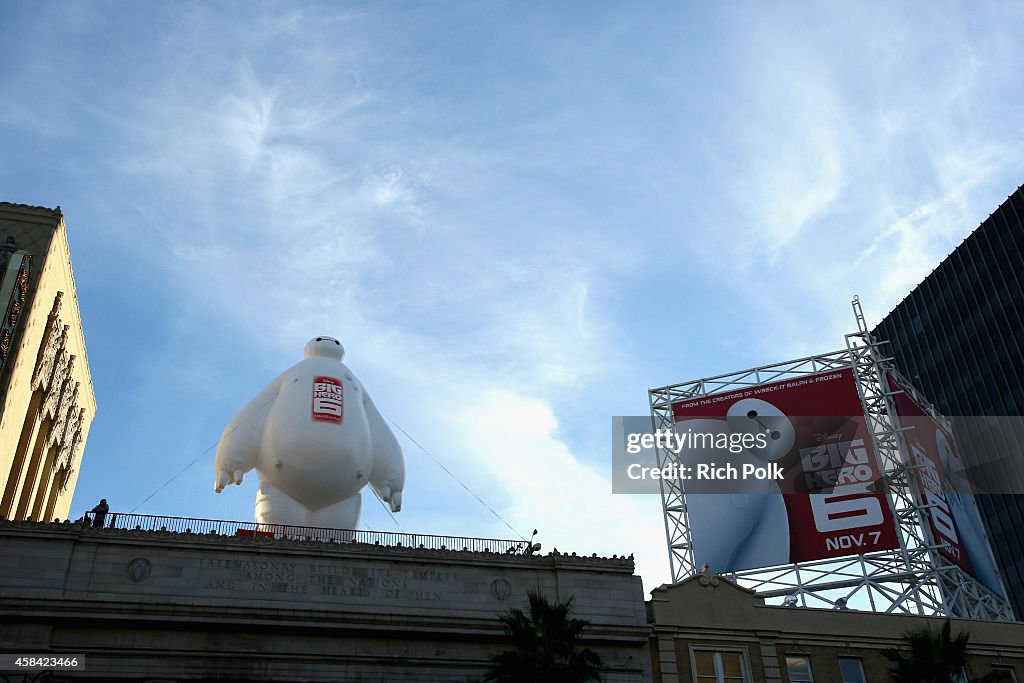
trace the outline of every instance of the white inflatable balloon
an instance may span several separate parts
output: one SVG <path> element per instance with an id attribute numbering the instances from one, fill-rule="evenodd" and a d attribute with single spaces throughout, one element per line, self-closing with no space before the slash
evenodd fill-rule
<path id="1" fill-rule="evenodd" d="M 220 493 L 228 483 L 241 484 L 244 475 L 255 467 L 260 479 L 255 514 L 258 523 L 342 529 L 356 529 L 361 511 L 361 490 L 367 483 L 394 513 L 400 510 L 405 475 L 402 449 L 365 390 L 343 361 L 344 349 L 338 340 L 321 335 L 306 344 L 304 359 L 281 374 L 256 396 L 227 424 L 217 448 L 215 490 Z"/>

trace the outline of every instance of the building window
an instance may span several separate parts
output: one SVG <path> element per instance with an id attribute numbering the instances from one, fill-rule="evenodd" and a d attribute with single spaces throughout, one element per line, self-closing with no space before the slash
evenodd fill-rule
<path id="1" fill-rule="evenodd" d="M 747 683 L 749 679 L 746 674 L 746 669 L 743 652 L 738 650 L 691 650 L 692 659 L 696 683 Z"/>
<path id="2" fill-rule="evenodd" d="M 1017 683 L 1017 679 L 1013 669 L 1006 667 L 993 667 L 991 675 L 992 676 L 991 680 L 998 683 Z"/>
<path id="3" fill-rule="evenodd" d="M 842 683 L 866 683 L 865 676 L 861 660 L 854 658 L 846 658 L 840 657 L 838 660 Z"/>
<path id="4" fill-rule="evenodd" d="M 805 655 L 797 655 L 787 654 L 785 658 L 789 679 L 793 683 L 813 683 L 813 678 L 811 672 L 811 667 L 809 657 Z"/>

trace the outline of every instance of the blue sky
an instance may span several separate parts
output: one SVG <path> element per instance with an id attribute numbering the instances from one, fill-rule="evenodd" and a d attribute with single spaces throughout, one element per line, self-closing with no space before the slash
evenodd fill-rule
<path id="1" fill-rule="evenodd" d="M 137 510 L 143 513 L 251 520 L 256 478 L 215 495 L 212 446 L 234 413 L 272 378 L 301 358 L 303 343 L 321 333 L 342 339 L 351 366 L 382 409 L 518 530 L 562 551 L 633 554 L 648 589 L 669 578 L 659 498 L 610 494 L 610 416 L 645 414 L 648 388 L 840 348 L 853 323 L 848 300 L 858 293 L 873 325 L 1023 181 L 1024 148 L 1024 3 L 799 3 L 183 3 L 28 3 L 1 0 L 6 38 L 0 46 L 0 200 L 64 208 L 98 407 L 72 509 L 75 516 L 105 496 L 115 511 L 131 510 L 198 456 L 199 461 Z M 409 475 L 400 530 L 502 538 L 512 532 L 401 434 Z M 363 527 L 399 530 L 378 503 L 365 497 Z"/>

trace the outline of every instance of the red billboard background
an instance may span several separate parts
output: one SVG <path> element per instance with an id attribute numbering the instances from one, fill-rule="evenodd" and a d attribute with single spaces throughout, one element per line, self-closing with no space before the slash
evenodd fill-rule
<path id="1" fill-rule="evenodd" d="M 865 422 L 852 370 L 847 368 L 674 403 L 672 407 L 678 433 L 688 420 L 706 419 L 730 420 L 733 427 L 749 417 L 772 434 L 774 442 L 765 455 L 783 467 L 783 481 L 778 482 L 788 520 L 789 563 L 796 563 L 899 548 L 897 530 Z M 715 525 L 728 524 L 710 515 L 697 518 L 689 517 L 696 562 L 700 553 L 699 539 L 716 533 Z M 776 565 L 778 561 L 762 563 L 748 552 L 741 561 L 748 566 L 714 567 L 718 571 L 732 571 Z M 786 534 L 775 531 L 780 544 Z"/>
<path id="2" fill-rule="evenodd" d="M 921 406 L 913 399 L 908 388 L 899 383 L 892 375 L 888 375 L 890 387 L 895 391 L 903 390 L 893 397 L 901 427 L 906 428 L 904 435 L 912 465 L 916 465 L 915 476 L 923 504 L 928 506 L 927 513 L 933 540 L 938 544 L 945 544 L 939 548 L 939 553 L 969 573 L 975 574 L 964 541 L 964 533 L 954 515 L 948 497 L 948 476 L 940 453 L 939 438 L 946 439 L 945 448 L 955 450 L 953 436 Z"/>

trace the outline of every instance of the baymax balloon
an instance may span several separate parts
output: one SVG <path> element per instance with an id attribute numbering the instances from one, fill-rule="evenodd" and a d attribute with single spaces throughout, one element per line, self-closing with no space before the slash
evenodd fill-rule
<path id="1" fill-rule="evenodd" d="M 341 529 L 356 529 L 361 512 L 361 490 L 368 484 L 393 512 L 400 511 L 405 476 L 402 449 L 363 386 L 343 362 L 344 349 L 338 340 L 322 335 L 306 343 L 304 359 L 281 374 L 247 404 L 227 425 L 219 442 L 216 457 L 216 492 L 221 492 L 228 483 L 240 484 L 245 474 L 256 468 L 260 481 L 254 514 L 258 523 Z"/>

